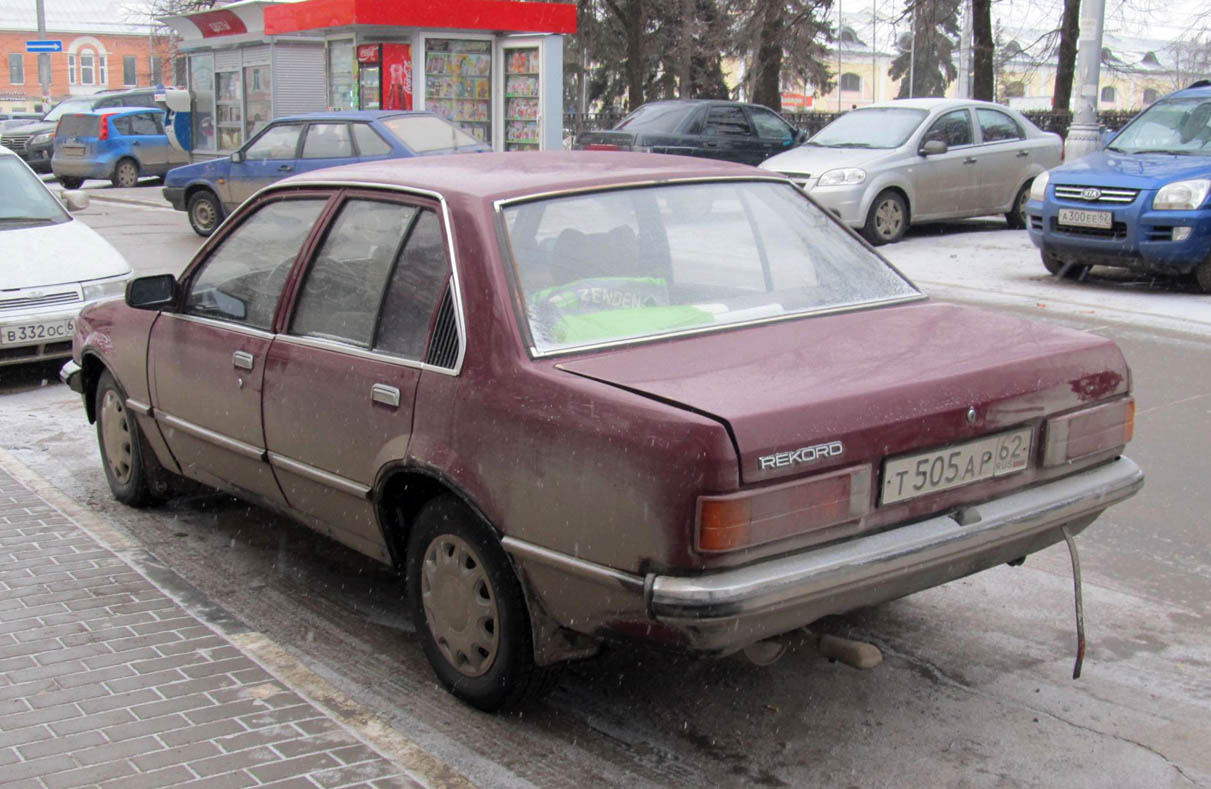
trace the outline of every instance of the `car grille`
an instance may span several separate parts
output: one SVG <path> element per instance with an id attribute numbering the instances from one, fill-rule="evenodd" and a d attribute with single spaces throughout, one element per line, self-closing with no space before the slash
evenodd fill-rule
<path id="1" fill-rule="evenodd" d="M 0 313 L 31 309 L 41 307 L 50 307 L 59 305 L 70 304 L 81 301 L 81 296 L 78 290 L 69 290 L 50 293 L 40 293 L 36 295 L 23 295 L 19 291 L 12 299 L 0 293 Z"/>
<path id="2" fill-rule="evenodd" d="M 1065 185 L 1057 185 L 1053 188 L 1056 199 L 1071 200 L 1088 203 L 1128 204 L 1134 201 L 1139 194 L 1139 190 L 1135 189 L 1104 187 L 1096 187 Z M 1101 195 L 1092 201 L 1082 195 L 1086 189 L 1097 189 Z"/>
<path id="3" fill-rule="evenodd" d="M 14 133 L 10 134 L 0 135 L 0 144 L 12 150 L 19 151 L 23 150 L 27 142 L 33 134 Z"/>
<path id="4" fill-rule="evenodd" d="M 781 174 L 785 176 L 802 189 L 807 189 L 810 185 L 812 181 L 812 177 L 810 173 L 800 173 L 784 172 Z"/>
<path id="5" fill-rule="evenodd" d="M 1068 225 L 1060 226 L 1055 218 L 1051 218 L 1050 227 L 1052 233 L 1063 235 L 1089 237 L 1116 240 L 1124 240 L 1127 235 L 1126 223 L 1115 221 L 1110 229 L 1068 226 Z"/>

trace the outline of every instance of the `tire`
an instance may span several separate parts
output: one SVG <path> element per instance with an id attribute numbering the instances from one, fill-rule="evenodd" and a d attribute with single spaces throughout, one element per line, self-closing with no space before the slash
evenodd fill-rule
<path id="1" fill-rule="evenodd" d="M 1004 215 L 1009 228 L 1017 230 L 1024 229 L 1028 227 L 1029 220 L 1026 208 L 1029 198 L 1030 189 L 1033 179 L 1022 185 L 1015 198 L 1013 209 Z"/>
<path id="2" fill-rule="evenodd" d="M 133 187 L 138 184 L 139 172 L 138 164 L 133 159 L 127 158 L 123 158 L 116 165 L 111 180 L 112 185 L 116 187 Z"/>
<path id="3" fill-rule="evenodd" d="M 1050 274 L 1064 279 L 1077 280 L 1083 279 L 1089 269 L 1088 265 L 1069 263 L 1065 263 L 1056 256 L 1043 252 L 1041 256 L 1044 267 Z"/>
<path id="4" fill-rule="evenodd" d="M 187 202 L 187 212 L 192 229 L 200 236 L 207 237 L 212 234 L 222 220 L 222 211 L 221 206 L 216 195 L 207 190 L 201 190 L 190 196 Z"/>
<path id="5" fill-rule="evenodd" d="M 107 369 L 100 377 L 95 395 L 96 428 L 103 468 L 114 499 L 133 507 L 144 507 L 154 501 L 151 463 L 155 462 L 142 436 L 136 421 L 125 405 L 125 394 Z"/>
<path id="6" fill-rule="evenodd" d="M 908 209 L 904 200 L 898 193 L 891 190 L 885 190 L 876 197 L 869 210 L 866 222 L 861 231 L 863 236 L 874 246 L 897 242 L 902 238 L 908 227 L 909 222 Z"/>
<path id="7" fill-rule="evenodd" d="M 408 541 L 406 565 L 408 605 L 425 654 L 442 685 L 456 697 L 487 713 L 516 706 L 540 693 L 547 685 L 553 670 L 534 666 L 529 614 L 519 582 L 495 535 L 452 496 L 441 496 L 425 505 L 416 519 Z"/>
<path id="8" fill-rule="evenodd" d="M 63 176 L 57 176 L 57 179 L 60 185 L 66 189 L 73 190 L 81 187 L 85 179 L 81 177 Z"/>
<path id="9" fill-rule="evenodd" d="M 1202 293 L 1207 294 L 1211 294 L 1211 257 L 1198 264 L 1193 272 L 1194 280 Z"/>

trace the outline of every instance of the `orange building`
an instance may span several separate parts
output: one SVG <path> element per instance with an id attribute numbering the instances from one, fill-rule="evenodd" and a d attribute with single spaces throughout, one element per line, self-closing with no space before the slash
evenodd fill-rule
<path id="1" fill-rule="evenodd" d="M 69 96 L 90 94 L 102 90 L 174 83 L 171 42 L 164 37 L 154 37 L 149 23 L 130 19 L 125 4 L 111 0 L 76 0 L 70 3 L 46 3 L 46 34 L 37 34 L 36 14 L 33 0 L 5 0 L 0 6 L 0 112 L 37 111 L 43 102 L 38 66 L 39 55 L 26 52 L 28 40 L 42 39 L 62 42 L 62 51 L 49 54 L 50 68 L 49 102 L 53 104 Z"/>

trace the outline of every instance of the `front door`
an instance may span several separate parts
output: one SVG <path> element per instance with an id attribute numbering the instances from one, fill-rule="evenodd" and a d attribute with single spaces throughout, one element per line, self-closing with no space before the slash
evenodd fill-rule
<path id="1" fill-rule="evenodd" d="M 430 326 L 449 274 L 441 223 L 432 207 L 361 192 L 346 198 L 303 280 L 289 318 L 289 329 L 274 341 L 266 364 L 264 410 L 266 441 L 271 462 L 290 505 L 330 535 L 363 552 L 388 560 L 369 497 L 378 470 L 388 462 L 405 459 L 412 428 L 413 401 L 425 357 Z"/>
<path id="2" fill-rule="evenodd" d="M 212 485 L 240 491 L 273 505 L 285 503 L 267 460 L 261 416 L 263 379 L 279 297 L 297 255 L 327 200 L 311 197 L 268 203 L 243 221 L 220 241 L 210 255 L 183 277 L 184 301 L 181 312 L 164 314 L 153 326 L 148 351 L 154 413 L 172 452 L 187 475 Z"/>
<path id="3" fill-rule="evenodd" d="M 232 160 L 228 175 L 228 195 L 224 202 L 224 211 L 231 212 L 249 197 L 263 187 L 295 172 L 302 123 L 283 123 L 268 126 L 241 151 L 240 161 Z"/>
<path id="4" fill-rule="evenodd" d="M 972 154 L 974 140 L 969 109 L 963 108 L 946 113 L 934 120 L 919 144 L 932 140 L 944 141 L 948 147 L 947 152 L 923 157 L 919 166 L 914 167 L 914 190 L 915 198 L 912 210 L 914 221 L 952 216 L 961 213 L 971 198 L 971 191 L 975 184 L 975 158 Z"/>
<path id="5" fill-rule="evenodd" d="M 702 139 L 703 155 L 710 158 L 757 165 L 767 157 L 766 146 L 757 135 L 742 108 L 736 105 L 711 105 L 706 120 L 704 135 Z"/>

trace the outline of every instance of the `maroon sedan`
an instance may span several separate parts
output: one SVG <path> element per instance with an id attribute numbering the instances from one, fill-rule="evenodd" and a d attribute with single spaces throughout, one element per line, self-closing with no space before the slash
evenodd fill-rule
<path id="1" fill-rule="evenodd" d="M 839 612 L 909 594 L 1040 550 L 1087 526 L 1104 508 L 1137 492 L 1144 476 L 1121 452 L 1131 436 L 1134 412 L 1128 367 L 1115 343 L 1104 338 L 930 300 L 787 180 L 746 166 L 659 155 L 574 152 L 440 157 L 348 166 L 286 179 L 260 192 L 219 228 L 181 275 L 135 279 L 125 297 L 84 310 L 65 375 L 96 422 L 105 473 L 116 498 L 137 507 L 165 494 L 174 475 L 195 479 L 288 515 L 405 573 L 422 646 L 442 683 L 484 710 L 517 702 L 561 661 L 592 654 L 604 639 L 642 639 L 700 654 L 725 655 Z"/>

